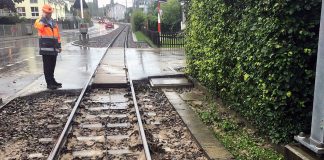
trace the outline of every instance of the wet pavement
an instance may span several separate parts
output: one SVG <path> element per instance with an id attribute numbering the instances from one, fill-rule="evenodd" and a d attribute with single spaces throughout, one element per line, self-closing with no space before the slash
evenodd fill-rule
<path id="1" fill-rule="evenodd" d="M 128 66 L 128 69 L 130 73 L 130 75 L 133 80 L 137 80 L 146 79 L 151 76 L 156 76 L 171 75 L 178 74 L 180 73 L 175 70 L 175 68 L 180 68 L 185 66 L 185 57 L 184 50 L 180 49 L 171 49 L 173 50 L 167 49 L 136 49 L 130 48 L 132 49 L 126 49 L 126 54 Z"/>
<path id="2" fill-rule="evenodd" d="M 0 41 L 0 97 L 3 101 L 5 103 L 15 96 L 20 91 L 30 85 L 29 92 L 46 89 L 46 87 L 43 75 L 42 62 L 42 58 L 38 53 L 38 39 L 33 37 L 26 39 L 8 41 Z M 62 36 L 62 53 L 57 58 L 57 64 L 55 74 L 57 81 L 63 82 L 63 89 L 78 89 L 82 87 L 86 78 L 90 75 L 104 53 L 106 49 L 93 49 L 95 48 L 88 49 L 77 47 L 72 45 L 71 42 L 78 39 L 78 30 L 69 30 L 67 31 L 63 30 L 61 34 Z M 109 33 L 112 30 L 106 30 L 103 25 L 95 24 L 95 26 L 89 29 L 91 36 L 97 36 Z M 31 85 L 32 82 L 35 85 Z"/>
<path id="3" fill-rule="evenodd" d="M 15 59 L 19 62 L 0 70 L 0 97 L 5 102 L 7 101 L 24 88 L 25 94 L 46 90 L 46 86 L 43 75 L 42 64 L 42 59 L 35 47 L 24 47 L 24 53 L 18 52 L 20 56 Z M 74 46 L 70 43 L 63 45 L 63 52 L 58 56 L 55 74 L 56 81 L 63 83 L 63 89 L 78 89 L 82 88 L 85 82 L 95 68 L 105 51 L 105 48 L 83 48 Z M 126 56 L 131 78 L 134 80 L 146 79 L 148 76 L 165 75 L 180 74 L 173 68 L 177 68 L 185 66 L 185 56 L 183 50 L 151 49 L 126 49 Z M 123 49 L 113 49 L 112 52 L 117 52 L 122 54 Z M 123 64 L 122 60 L 114 62 Z M 26 88 L 29 84 L 31 86 Z"/>
<path id="4" fill-rule="evenodd" d="M 122 48 L 109 48 L 107 53 L 103 59 L 101 64 L 98 68 L 98 70 L 93 81 L 93 86 L 96 87 L 110 88 L 114 87 L 116 88 L 123 87 L 127 87 L 127 79 L 125 70 L 124 59 L 124 49 Z"/>

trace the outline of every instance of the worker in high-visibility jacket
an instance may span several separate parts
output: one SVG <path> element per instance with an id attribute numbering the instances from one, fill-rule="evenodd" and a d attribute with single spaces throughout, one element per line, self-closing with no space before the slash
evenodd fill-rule
<path id="1" fill-rule="evenodd" d="M 50 5 L 46 4 L 42 7 L 43 14 L 42 17 L 36 20 L 34 25 L 37 30 L 38 30 L 39 42 L 39 52 L 43 59 L 43 67 L 45 78 L 47 84 L 47 88 L 50 89 L 54 89 L 61 88 L 63 84 L 56 82 L 56 81 L 54 77 L 54 72 L 56 64 L 57 55 L 61 52 L 61 42 L 58 25 L 57 24 L 51 17 L 52 13 L 53 13 L 53 9 Z"/>

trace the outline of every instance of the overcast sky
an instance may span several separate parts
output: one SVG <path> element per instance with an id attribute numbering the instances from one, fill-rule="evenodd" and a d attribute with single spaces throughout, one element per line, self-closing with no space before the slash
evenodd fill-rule
<path id="1" fill-rule="evenodd" d="M 98 6 L 101 7 L 104 5 L 109 4 L 111 0 L 98 0 Z M 115 3 L 120 3 L 118 4 L 126 5 L 126 0 L 114 0 Z M 133 0 L 127 0 L 127 7 L 131 7 L 133 2 Z M 87 2 L 91 2 L 93 0 L 86 0 Z"/>

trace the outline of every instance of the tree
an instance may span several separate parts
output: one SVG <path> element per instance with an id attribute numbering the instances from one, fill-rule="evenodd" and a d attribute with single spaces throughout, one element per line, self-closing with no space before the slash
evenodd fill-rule
<path id="1" fill-rule="evenodd" d="M 161 4 L 162 14 L 162 24 L 169 29 L 167 30 L 169 31 L 179 31 L 180 27 L 181 19 L 181 5 L 179 1 L 177 0 L 168 0 L 167 3 L 163 3 Z"/>
<path id="2" fill-rule="evenodd" d="M 144 26 L 145 16 L 142 11 L 143 10 L 136 10 L 132 13 L 131 20 L 133 31 L 137 31 L 142 30 L 140 29 Z"/>
<path id="3" fill-rule="evenodd" d="M 79 9 L 81 8 L 81 5 L 79 0 L 76 0 L 73 6 L 74 8 Z M 84 1 L 86 0 L 82 0 L 83 4 L 83 8 L 88 8 L 88 6 L 86 2 Z"/>
<path id="4" fill-rule="evenodd" d="M 0 3 L 0 9 L 2 9 L 6 8 L 10 10 L 11 11 L 16 12 L 15 4 L 13 3 L 17 2 L 15 3 L 20 3 L 24 1 L 25 0 L 1 0 Z"/>

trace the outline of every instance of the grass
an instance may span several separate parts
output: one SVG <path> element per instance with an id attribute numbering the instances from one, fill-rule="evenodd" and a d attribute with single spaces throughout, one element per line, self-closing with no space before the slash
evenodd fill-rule
<path id="1" fill-rule="evenodd" d="M 156 48 L 157 48 L 155 44 L 153 44 L 153 42 L 145 35 L 141 32 L 140 31 L 136 31 L 138 32 L 135 32 L 136 37 L 138 41 L 140 41 L 147 42 L 151 47 Z"/>
<path id="2" fill-rule="evenodd" d="M 212 96 L 208 95 L 205 99 L 205 102 L 200 106 L 194 106 L 193 108 L 198 114 L 202 121 L 210 127 L 213 131 L 217 139 L 231 152 L 235 159 L 242 160 L 282 160 L 284 159 L 283 155 L 282 155 L 275 151 L 275 150 L 269 142 L 265 140 L 267 138 L 257 135 L 255 130 L 250 128 L 249 124 L 234 114 L 228 108 L 224 107 L 222 103 L 217 100 Z"/>

